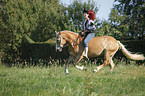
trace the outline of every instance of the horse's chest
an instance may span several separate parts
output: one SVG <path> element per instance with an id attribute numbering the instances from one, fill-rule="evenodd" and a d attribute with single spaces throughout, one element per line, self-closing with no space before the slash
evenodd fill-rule
<path id="1" fill-rule="evenodd" d="M 69 54 L 75 57 L 77 56 L 77 53 L 73 51 L 70 51 Z"/>
<path id="2" fill-rule="evenodd" d="M 79 54 L 81 53 L 79 52 L 83 49 L 79 48 L 79 46 L 74 46 L 76 47 L 69 47 L 68 50 L 69 54 L 75 57 Z"/>
<path id="3" fill-rule="evenodd" d="M 70 52 L 69 50 L 69 54 L 75 57 L 79 54 L 78 50 L 77 53 L 75 50 L 71 50 Z"/>
<path id="4" fill-rule="evenodd" d="M 68 53 L 73 56 L 75 55 L 74 52 L 73 53 L 72 51 Z"/>

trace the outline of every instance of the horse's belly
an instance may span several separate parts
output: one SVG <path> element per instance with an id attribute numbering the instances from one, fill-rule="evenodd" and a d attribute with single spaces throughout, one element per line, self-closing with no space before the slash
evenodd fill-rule
<path id="1" fill-rule="evenodd" d="M 97 57 L 102 55 L 103 54 L 103 50 L 89 50 L 88 53 L 88 57 Z"/>
<path id="2" fill-rule="evenodd" d="M 88 45 L 89 49 L 88 54 L 89 57 L 96 57 L 102 55 L 104 50 L 104 45 L 101 40 L 97 40 L 93 39 L 95 40 L 90 41 Z"/>

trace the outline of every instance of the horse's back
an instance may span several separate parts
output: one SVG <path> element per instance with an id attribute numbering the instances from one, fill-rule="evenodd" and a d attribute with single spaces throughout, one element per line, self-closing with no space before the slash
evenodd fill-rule
<path id="1" fill-rule="evenodd" d="M 101 39 L 105 40 L 105 39 L 114 41 L 118 41 L 113 37 L 109 36 L 97 36 L 99 37 L 94 37 L 94 39 L 99 39 L 97 40 Z"/>
<path id="2" fill-rule="evenodd" d="M 108 36 L 97 36 L 99 37 L 95 37 L 89 42 L 94 44 L 97 45 L 95 44 L 100 44 L 103 45 L 101 44 L 112 43 L 117 43 L 117 41 L 114 37 Z M 92 45 L 92 44 L 91 43 L 91 45 Z"/>

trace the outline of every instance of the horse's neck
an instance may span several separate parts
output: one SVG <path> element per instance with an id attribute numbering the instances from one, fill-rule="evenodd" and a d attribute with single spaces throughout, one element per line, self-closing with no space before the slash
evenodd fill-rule
<path id="1" fill-rule="evenodd" d="M 63 32 L 63 35 L 66 36 L 64 37 L 68 39 L 66 40 L 70 43 L 69 47 L 69 51 L 71 54 L 72 55 L 76 54 L 81 50 L 83 50 L 83 43 L 81 43 L 81 42 L 83 38 L 80 36 L 79 35 L 79 34 L 71 32 Z"/>
<path id="2" fill-rule="evenodd" d="M 63 32 L 64 36 L 68 39 L 73 40 L 77 39 L 78 35 L 77 33 L 69 32 Z"/>

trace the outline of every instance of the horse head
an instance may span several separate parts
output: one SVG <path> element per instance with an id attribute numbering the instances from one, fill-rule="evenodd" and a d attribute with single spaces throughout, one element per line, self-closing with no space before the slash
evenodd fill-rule
<path id="1" fill-rule="evenodd" d="M 62 32 L 56 32 L 55 30 L 56 36 L 56 51 L 59 50 L 57 51 L 61 52 L 63 47 L 64 47 L 64 45 L 67 41 L 66 40 L 61 33 Z"/>

